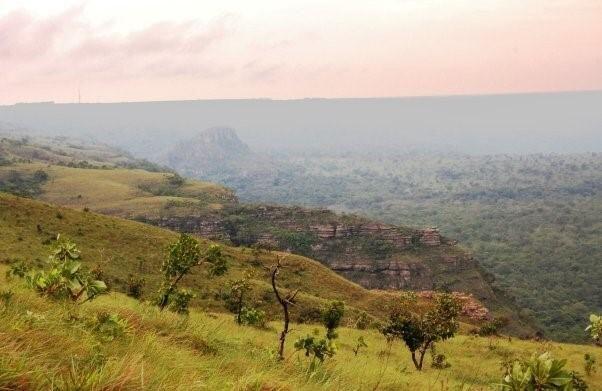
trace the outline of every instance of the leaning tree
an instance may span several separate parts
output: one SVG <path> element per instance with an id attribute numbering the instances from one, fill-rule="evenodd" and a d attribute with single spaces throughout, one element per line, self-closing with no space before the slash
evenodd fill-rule
<path id="1" fill-rule="evenodd" d="M 202 249 L 198 241 L 192 237 L 186 234 L 181 234 L 180 238 L 174 243 L 168 246 L 168 255 L 162 264 L 161 271 L 163 274 L 163 281 L 159 290 L 157 301 L 158 306 L 162 310 L 172 302 L 185 300 L 187 303 L 178 303 L 178 307 L 182 309 L 180 312 L 185 312 L 185 308 L 192 295 L 186 291 L 177 291 L 178 285 L 182 278 L 190 272 L 193 267 L 207 264 L 209 276 L 214 276 L 223 275 L 228 269 L 225 257 L 219 245 L 211 245 L 205 250 Z"/>
<path id="2" fill-rule="evenodd" d="M 284 350 L 286 338 L 289 331 L 290 316 L 289 307 L 293 305 L 296 297 L 299 291 L 298 289 L 294 291 L 283 294 L 277 286 L 276 281 L 279 274 L 283 266 L 280 258 L 278 255 L 276 265 L 272 268 L 271 277 L 271 284 L 275 295 L 282 308 L 283 312 L 284 324 L 281 334 L 280 332 L 278 353 L 280 361 L 284 359 Z"/>

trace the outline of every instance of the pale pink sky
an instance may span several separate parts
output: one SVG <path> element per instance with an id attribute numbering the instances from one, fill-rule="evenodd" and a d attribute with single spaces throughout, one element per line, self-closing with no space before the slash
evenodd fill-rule
<path id="1" fill-rule="evenodd" d="M 125 1 L 121 0 L 55 1 L 42 0 L 0 1 L 0 105 L 28 101 L 76 102 L 79 87 L 84 102 L 266 97 L 278 98 L 435 95 L 602 89 L 602 0 L 312 0 L 303 1 L 267 0 L 213 0 Z"/>

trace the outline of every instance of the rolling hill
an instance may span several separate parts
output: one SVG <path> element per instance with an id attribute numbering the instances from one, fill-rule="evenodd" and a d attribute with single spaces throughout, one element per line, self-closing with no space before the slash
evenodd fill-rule
<path id="1" fill-rule="evenodd" d="M 283 250 L 318 260 L 343 276 L 372 289 L 408 289 L 422 291 L 441 289 L 468 293 L 481 302 L 496 316 L 508 320 L 509 331 L 527 336 L 533 332 L 528 319 L 520 319 L 502 293 L 491 288 L 489 277 L 483 273 L 473 256 L 453 241 L 440 236 L 436 230 L 399 227 L 379 223 L 354 215 L 338 215 L 328 210 L 262 205 L 240 204 L 231 191 L 210 183 L 184 179 L 171 173 L 157 173 L 122 168 L 104 169 L 80 168 L 50 165 L 40 162 L 14 164 L 0 167 L 0 187 L 15 176 L 23 178 L 22 183 L 29 187 L 30 181 L 26 178 L 44 177 L 43 181 L 37 184 L 34 197 L 54 204 L 131 219 L 240 246 L 258 246 Z"/>
<path id="2" fill-rule="evenodd" d="M 441 370 L 428 365 L 422 373 L 413 370 L 408 352 L 400 342 L 388 343 L 377 330 L 351 328 L 362 309 L 367 311 L 376 322 L 386 316 L 389 306 L 400 300 L 398 293 L 367 290 L 339 276 L 319 263 L 303 257 L 288 255 L 280 280 L 283 287 L 303 291 L 292 313 L 294 323 L 286 347 L 287 361 L 277 361 L 275 350 L 280 323 L 275 319 L 263 329 L 237 325 L 213 294 L 228 280 L 252 272 L 252 301 L 276 319 L 279 310 L 269 290 L 268 272 L 278 253 L 225 246 L 224 251 L 229 257 L 230 271 L 223 277 L 208 280 L 201 271 L 196 271 L 182 282 L 199 295 L 189 316 L 159 310 L 145 301 L 151 297 L 157 285 L 159 267 L 167 243 L 177 238 L 177 233 L 132 221 L 53 205 L 0 193 L 0 245 L 3 250 L 0 266 L 0 389 L 87 389 L 91 390 L 120 389 L 310 390 L 423 389 L 434 387 L 484 390 L 499 382 L 502 373 L 499 363 L 545 351 L 568 360 L 568 369 L 580 370 L 584 352 L 596 356 L 598 347 L 530 341 L 501 337 L 480 337 L 466 334 L 479 323 L 464 316 L 460 335 L 437 345 L 437 353 L 444 353 L 452 367 Z M 39 296 L 18 279 L 4 277 L 8 264 L 20 259 L 32 266 L 43 266 L 57 232 L 72 238 L 82 251 L 82 260 L 87 267 L 100 269 L 112 292 L 91 302 L 80 305 L 70 305 Z M 299 318 L 301 314 L 314 310 L 332 299 L 345 300 L 347 309 L 339 335 L 337 355 L 310 371 L 310 361 L 292 346 L 295 340 L 317 328 L 309 318 Z M 142 302 L 124 296 L 125 280 L 130 273 L 146 278 L 148 283 Z M 122 325 L 117 329 L 97 327 L 109 315 Z M 594 373 L 585 379 L 593 389 L 602 384 L 601 373 Z M 368 345 L 358 353 L 353 351 L 360 335 Z M 415 309 L 428 304 L 427 299 L 420 299 Z M 297 324 L 301 319 L 311 324 Z"/>

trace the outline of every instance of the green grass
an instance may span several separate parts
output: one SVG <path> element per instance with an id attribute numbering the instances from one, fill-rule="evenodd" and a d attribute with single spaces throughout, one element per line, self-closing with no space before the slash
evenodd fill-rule
<path id="1" fill-rule="evenodd" d="M 115 290 L 125 291 L 128 275 L 146 278 L 145 297 L 149 298 L 156 292 L 160 282 L 159 270 L 165 254 L 167 245 L 177 239 L 177 233 L 138 222 L 49 205 L 41 202 L 0 193 L 0 247 L 2 251 L 0 262 L 8 263 L 21 260 L 34 267 L 43 267 L 57 234 L 67 237 L 75 242 L 82 251 L 82 261 L 89 268 L 101 267 L 105 281 Z M 299 256 L 274 252 L 255 252 L 248 248 L 223 246 L 225 253 L 229 259 L 230 270 L 224 277 L 208 278 L 204 270 L 197 268 L 183 280 L 183 284 L 192 289 L 198 295 L 193 304 L 214 310 L 223 310 L 223 303 L 215 297 L 228 281 L 251 273 L 253 289 L 249 298 L 260 307 L 271 313 L 278 311 L 278 305 L 273 297 L 269 283 L 270 268 L 275 264 L 277 256 L 285 256 L 285 266 L 280 278 L 280 285 L 285 288 L 300 289 L 299 303 L 293 312 L 294 320 L 304 311 L 320 307 L 328 300 L 345 300 L 353 313 L 364 310 L 379 318 L 385 316 L 389 305 L 399 297 L 397 293 L 368 290 L 343 278 L 318 262 Z M 202 246 L 206 246 L 211 242 L 201 239 Z"/>
<path id="2" fill-rule="evenodd" d="M 63 137 L 46 137 L 38 136 L 21 138 L 8 134 L 0 134 L 0 165 L 11 163 L 40 163 L 67 166 L 97 168 L 113 168 L 117 167 L 134 168 L 141 168 L 150 171 L 165 171 L 165 168 L 148 161 L 134 158 L 126 152 L 117 148 L 102 144 Z"/>
<path id="3" fill-rule="evenodd" d="M 280 322 L 271 322 L 265 330 L 235 325 L 233 316 L 193 310 L 188 318 L 159 310 L 118 293 L 104 296 L 95 301 L 74 307 L 43 298 L 26 288 L 21 280 L 8 281 L 0 277 L 1 292 L 11 290 L 15 296 L 7 303 L 0 301 L 0 390 L 22 389 L 26 390 L 75 389 L 98 390 L 346 390 L 486 390 L 501 379 L 500 363 L 510 358 L 528 356 L 534 352 L 551 351 L 554 356 L 568 359 L 567 368 L 583 372 L 583 353 L 589 353 L 601 360 L 600 349 L 589 346 L 465 336 L 461 335 L 438 345 L 438 351 L 446 355 L 452 366 L 439 371 L 427 365 L 422 373 L 413 370 L 407 349 L 398 341 L 389 346 L 377 331 L 341 328 L 337 355 L 310 373 L 308 359 L 294 351 L 293 344 L 297 338 L 313 331 L 318 326 L 293 324 L 286 348 L 286 360 L 279 363 L 275 353 Z M 127 322 L 126 334 L 108 342 L 100 332 L 91 331 L 90 322 L 99 312 L 115 313 Z M 358 336 L 364 337 L 369 346 L 356 357 L 351 351 Z M 586 379 L 592 390 L 602 388 L 602 370 Z M 5 275 L 6 266 L 0 266 L 0 276 Z"/>
<path id="4" fill-rule="evenodd" d="M 28 175 L 42 169 L 49 177 L 42 187 L 42 194 L 35 198 L 48 202 L 81 210 L 85 208 L 105 214 L 127 218 L 134 218 L 142 216 L 147 218 L 187 216 L 195 216 L 217 210 L 233 202 L 235 198 L 231 191 L 219 185 L 195 180 L 188 180 L 181 186 L 170 186 L 169 179 L 172 174 L 145 171 L 138 169 L 111 169 L 103 170 L 67 167 L 37 163 L 0 166 L 0 180 L 13 170 Z"/>

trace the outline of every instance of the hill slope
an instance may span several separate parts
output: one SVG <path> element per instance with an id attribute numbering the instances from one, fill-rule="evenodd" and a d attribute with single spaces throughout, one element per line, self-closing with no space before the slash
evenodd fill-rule
<path id="1" fill-rule="evenodd" d="M 461 154 L 382 152 L 377 155 L 366 153 L 326 153 L 281 155 L 273 162 L 280 169 L 247 176 L 245 172 L 200 178 L 219 182 L 233 188 L 243 202 L 263 202 L 320 207 L 360 214 L 395 225 L 438 226 L 443 234 L 452 236 L 477 254 L 481 265 L 496 278 L 495 285 L 512 295 L 524 312 L 536 318 L 550 337 L 577 342 L 581 337 L 582 325 L 589 313 L 602 311 L 602 262 L 602 153 L 552 155 L 505 155 L 473 156 Z"/>
<path id="2" fill-rule="evenodd" d="M 381 224 L 353 215 L 339 215 L 326 210 L 240 204 L 230 191 L 215 185 L 191 180 L 174 181 L 175 175 L 123 169 L 100 170 L 30 164 L 0 167 L 0 185 L 7 175 L 16 172 L 28 177 L 42 170 L 48 177 L 39 187 L 37 198 L 60 205 L 133 219 L 238 245 L 250 246 L 256 244 L 288 251 L 317 259 L 342 275 L 369 288 L 426 290 L 441 289 L 471 293 L 495 314 L 509 319 L 513 332 L 529 334 L 532 329 L 521 321 L 509 307 L 503 296 L 491 289 L 490 283 L 472 256 L 453 242 L 441 237 L 436 230 L 420 230 Z"/>
<path id="3" fill-rule="evenodd" d="M 388 345 L 383 337 L 375 330 L 340 329 L 337 354 L 313 371 L 309 371 L 309 361 L 302 353 L 294 351 L 293 343 L 298 338 L 312 333 L 315 326 L 294 324 L 287 340 L 285 363 L 276 359 L 275 351 L 280 323 L 272 322 L 266 330 L 237 326 L 231 316 L 192 311 L 188 318 L 161 311 L 120 294 L 110 294 L 74 309 L 42 298 L 25 289 L 20 280 L 6 281 L 4 277 L 5 266 L 0 265 L 0 292 L 12 291 L 11 300 L 0 300 L 0 389 L 75 389 L 98 390 L 120 389 L 173 390 L 364 390 L 368 389 L 399 390 L 453 389 L 488 390 L 501 379 L 500 362 L 530 355 L 535 352 L 550 351 L 555 357 L 568 359 L 567 368 L 580 371 L 584 353 L 598 354 L 596 347 L 493 338 L 470 337 L 462 335 L 437 345 L 437 351 L 446 355 L 451 367 L 441 371 L 427 364 L 421 373 L 414 371 L 407 349 L 399 341 Z M 125 323 L 124 334 L 110 334 L 94 328 L 102 314 L 112 314 Z M 602 371 L 585 378 L 592 390 L 602 388 Z M 360 335 L 368 345 L 356 355 L 353 350 Z"/>
<path id="4" fill-rule="evenodd" d="M 146 297 L 150 298 L 157 291 L 160 281 L 160 267 L 164 257 L 167 244 L 177 240 L 177 233 L 137 222 L 54 206 L 35 201 L 0 193 L 0 246 L 3 250 L 1 261 L 7 263 L 21 260 L 32 266 L 43 267 L 57 233 L 69 237 L 82 249 L 82 262 L 91 269 L 98 267 L 102 271 L 104 278 L 113 289 L 125 291 L 128 275 L 146 279 Z M 286 268 L 281 277 L 282 287 L 301 290 L 298 303 L 293 312 L 295 319 L 302 314 L 318 307 L 326 300 L 340 299 L 346 301 L 353 313 L 364 310 L 381 319 L 387 313 L 388 303 L 392 303 L 400 297 L 394 293 L 367 290 L 354 283 L 343 278 L 315 261 L 299 256 L 283 254 L 286 258 Z M 226 276 L 208 279 L 202 270 L 196 270 L 183 280 L 183 284 L 194 290 L 198 296 L 194 304 L 222 311 L 224 306 L 217 295 L 228 280 L 238 278 L 251 273 L 253 289 L 251 296 L 258 306 L 277 314 L 278 305 L 272 296 L 269 284 L 269 273 L 278 253 L 261 251 L 256 253 L 247 248 L 236 248 L 225 246 L 224 250 L 229 259 L 230 270 Z M 206 247 L 210 242 L 203 240 L 201 244 Z"/>

